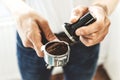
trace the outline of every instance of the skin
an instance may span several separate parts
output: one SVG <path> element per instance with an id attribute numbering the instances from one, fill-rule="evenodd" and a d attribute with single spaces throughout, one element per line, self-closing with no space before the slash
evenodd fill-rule
<path id="1" fill-rule="evenodd" d="M 19 34 L 23 44 L 25 48 L 29 47 L 34 49 L 39 57 L 43 57 L 44 55 L 41 51 L 40 49 L 43 44 L 42 45 L 41 39 L 42 41 L 41 33 L 44 33 L 46 38 L 50 41 L 57 39 L 55 35 L 52 32 L 49 27 L 49 24 L 47 20 L 40 14 L 39 14 L 27 5 L 24 1 L 20 0 L 1 0 L 8 8 L 15 17 L 16 20 L 18 25 L 17 28 L 17 30 Z M 80 17 L 88 11 L 92 12 L 96 19 L 96 22 L 93 23 L 87 26 L 83 26 L 83 27 L 77 29 L 75 33 L 80 38 L 81 42 L 87 46 L 91 46 L 101 42 L 104 38 L 108 32 L 110 23 L 110 20 L 108 19 L 108 15 L 112 13 L 118 1 L 119 0 L 95 0 L 92 6 L 79 6 L 73 9 L 72 14 L 70 20 L 71 23 L 73 23 L 77 21 Z M 108 3 L 109 1 L 109 5 Z"/>
<path id="2" fill-rule="evenodd" d="M 41 33 L 44 33 L 45 36 L 48 41 L 51 41 L 57 38 L 52 32 L 49 27 L 49 25 L 46 19 L 39 14 L 38 14 L 34 11 L 24 14 L 18 16 L 20 17 L 16 17 L 18 18 L 16 19 L 18 24 L 17 29 L 20 36 L 23 44 L 25 48 L 29 47 L 34 49 L 39 57 L 43 57 L 44 55 L 41 51 L 41 46 L 43 45 L 41 41 L 42 41 L 42 37 Z"/>
<path id="3" fill-rule="evenodd" d="M 80 6 L 76 7 L 73 11 L 71 16 L 72 16 L 70 20 L 72 24 L 73 23 L 76 22 L 78 19 L 88 11 L 90 11 L 95 16 L 96 20 L 95 22 L 87 26 L 83 26 L 83 27 L 77 29 L 75 33 L 76 33 L 77 36 L 79 36 L 80 41 L 87 46 L 91 46 L 96 44 L 102 41 L 105 37 L 108 32 L 110 23 L 110 20 L 108 18 L 106 13 L 103 8 L 102 8 L 98 6 L 93 6 L 87 7 Z"/>

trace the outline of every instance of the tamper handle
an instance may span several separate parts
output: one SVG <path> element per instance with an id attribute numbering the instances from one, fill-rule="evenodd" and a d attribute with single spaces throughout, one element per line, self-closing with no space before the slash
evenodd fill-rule
<path id="1" fill-rule="evenodd" d="M 68 32 L 75 40 L 76 41 L 80 40 L 79 39 L 79 37 L 75 35 L 75 33 L 76 29 L 80 28 L 80 27 L 88 25 L 96 21 L 96 20 L 93 15 L 89 12 L 88 11 L 85 15 L 78 19 L 78 21 L 72 24 L 66 23 L 65 22 L 65 27 Z"/>
<path id="2" fill-rule="evenodd" d="M 90 12 L 86 13 L 85 15 L 80 18 L 79 19 L 78 21 L 72 24 L 71 28 L 76 30 L 78 28 L 82 26 L 85 26 L 90 24 L 94 22 L 95 20 L 95 19 L 91 14 Z"/>

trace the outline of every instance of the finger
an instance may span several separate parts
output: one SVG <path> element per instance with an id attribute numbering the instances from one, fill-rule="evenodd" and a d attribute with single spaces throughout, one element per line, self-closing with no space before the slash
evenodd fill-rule
<path id="1" fill-rule="evenodd" d="M 81 41 L 84 45 L 89 47 L 90 46 L 97 44 L 97 42 L 92 38 L 87 38 L 84 36 L 80 36 L 80 39 Z"/>
<path id="2" fill-rule="evenodd" d="M 41 42 L 40 38 L 37 38 L 38 37 L 42 37 L 39 35 L 37 36 L 36 37 L 36 38 L 33 38 L 36 40 L 32 40 L 34 48 L 36 52 L 39 57 L 43 57 L 44 55 L 42 51 L 41 52 L 41 48 L 43 44 Z M 40 41 L 39 42 L 39 40 L 40 40 Z"/>
<path id="3" fill-rule="evenodd" d="M 105 36 L 108 32 L 110 24 L 110 22 L 108 18 L 107 22 L 105 18 L 105 23 L 106 23 L 104 27 L 100 30 L 96 32 L 91 34 L 85 35 L 86 38 L 96 38 L 101 35 L 101 36 Z"/>
<path id="4" fill-rule="evenodd" d="M 81 42 L 82 42 L 87 46 L 91 46 L 101 42 L 105 37 L 108 32 L 109 31 L 104 31 L 100 32 L 94 33 L 93 34 L 85 36 L 81 36 L 80 38 Z"/>
<path id="5" fill-rule="evenodd" d="M 58 38 L 52 33 L 52 32 L 50 28 L 48 23 L 43 17 L 39 16 L 39 18 L 37 20 L 39 27 L 43 32 L 48 41 L 52 41 L 53 40 Z"/>
<path id="6" fill-rule="evenodd" d="M 75 31 L 76 35 L 80 36 L 81 35 L 87 35 L 98 32 L 100 29 L 101 31 L 101 25 L 97 22 L 95 22 L 87 26 L 82 26 L 84 27 L 79 28 Z"/>
<path id="7" fill-rule="evenodd" d="M 29 48 L 34 48 L 33 44 L 28 40 L 28 39 L 21 42 L 23 43 L 24 47 Z"/>
<path id="8" fill-rule="evenodd" d="M 108 17 L 105 17 L 104 23 L 106 23 L 106 25 L 109 29 L 111 23 Z"/>
<path id="9" fill-rule="evenodd" d="M 79 6 L 75 8 L 72 10 L 70 21 L 71 23 L 75 23 L 78 19 L 88 11 L 88 8 L 83 6 Z"/>
<path id="10" fill-rule="evenodd" d="M 33 47 L 34 48 L 36 52 L 39 57 L 43 57 L 43 53 L 41 51 L 41 46 L 43 45 L 41 41 L 42 37 L 41 39 L 40 31 L 37 24 L 36 23 L 32 21 L 31 24 L 32 30 L 31 30 L 27 33 L 27 37 L 30 41 L 32 43 Z"/>
<path id="11" fill-rule="evenodd" d="M 91 33 L 93 34 L 85 35 L 86 39 L 87 38 L 91 39 L 97 36 L 97 33 Z"/>
<path id="12" fill-rule="evenodd" d="M 84 45 L 89 47 L 91 44 L 91 39 L 89 39 L 83 36 L 80 36 L 80 40 Z"/>
<path id="13" fill-rule="evenodd" d="M 90 34 L 98 31 L 101 30 L 102 26 L 106 25 L 103 23 L 105 23 L 104 19 L 105 21 L 104 13 L 102 13 L 102 10 L 100 13 L 99 9 L 98 9 L 95 7 L 89 7 L 89 10 L 92 14 L 93 12 L 93 14 L 96 18 L 96 22 L 94 22 L 94 23 L 87 26 L 84 26 L 80 28 L 77 30 L 76 31 L 76 35 L 89 35 Z M 100 8 L 100 10 L 101 10 L 101 9 Z"/>
<path id="14" fill-rule="evenodd" d="M 30 38 L 30 40 L 33 44 L 33 48 L 34 48 L 36 52 L 39 57 L 43 57 L 44 55 L 41 50 L 41 46 L 43 45 L 41 42 L 41 38 L 40 40 L 41 36 L 40 35 L 36 35 L 36 37 L 34 37 Z"/>

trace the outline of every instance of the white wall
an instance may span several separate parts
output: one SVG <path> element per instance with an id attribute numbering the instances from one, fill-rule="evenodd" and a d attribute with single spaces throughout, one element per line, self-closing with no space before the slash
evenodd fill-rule
<path id="1" fill-rule="evenodd" d="M 16 53 L 14 52 L 16 52 L 16 48 L 15 43 L 16 43 L 15 38 L 15 23 L 12 18 L 11 19 L 9 12 L 2 6 L 4 5 L 0 5 L 0 80 L 18 80 L 20 77 L 17 65 Z"/>
<path id="2" fill-rule="evenodd" d="M 10 22 L 12 21 L 8 21 L 11 23 L 6 25 L 2 24 L 2 26 L 0 23 L 0 80 L 13 80 L 18 77 L 19 79 L 18 75 L 19 76 L 17 65 L 17 61 L 15 52 L 16 48 L 15 43 L 16 43 L 15 38 L 15 25 Z"/>

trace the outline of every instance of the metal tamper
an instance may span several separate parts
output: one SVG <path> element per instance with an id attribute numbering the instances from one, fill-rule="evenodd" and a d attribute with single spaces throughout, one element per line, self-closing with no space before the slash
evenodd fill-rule
<path id="1" fill-rule="evenodd" d="M 76 29 L 77 29 L 83 26 L 86 26 L 96 21 L 96 20 L 92 13 L 88 12 L 80 18 L 79 19 L 78 21 L 72 24 L 68 23 L 66 23 L 63 25 L 63 29 L 67 37 L 73 42 L 79 41 L 79 37 L 78 36 L 77 37 L 75 33 Z"/>

